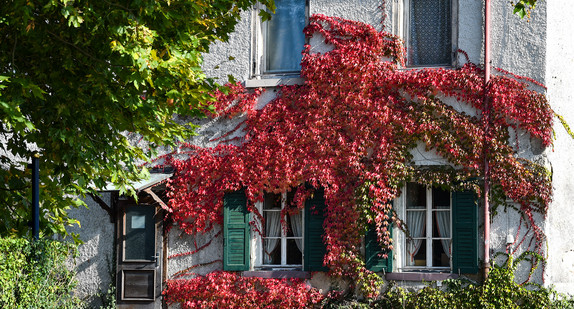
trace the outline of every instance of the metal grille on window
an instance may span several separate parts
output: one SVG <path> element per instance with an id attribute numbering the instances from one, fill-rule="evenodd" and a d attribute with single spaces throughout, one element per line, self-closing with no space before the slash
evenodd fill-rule
<path id="1" fill-rule="evenodd" d="M 452 12 L 451 0 L 410 0 L 409 9 L 409 20 L 408 59 L 408 65 L 415 66 L 450 65 L 452 61 L 452 26 L 451 22 Z"/>

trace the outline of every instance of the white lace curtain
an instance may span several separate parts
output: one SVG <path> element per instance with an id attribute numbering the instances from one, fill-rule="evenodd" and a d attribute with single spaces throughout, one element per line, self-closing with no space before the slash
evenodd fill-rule
<path id="1" fill-rule="evenodd" d="M 414 238 L 424 237 L 425 227 L 426 223 L 425 216 L 425 211 L 407 211 L 407 222 L 411 237 Z M 408 241 L 407 249 L 409 257 L 409 265 L 414 265 L 414 257 L 419 251 L 423 242 L 423 239 L 412 239 Z"/>
<path id="2" fill-rule="evenodd" d="M 410 31 L 408 51 L 408 60 L 410 65 L 445 65 L 450 64 L 451 58 L 451 0 L 410 0 Z"/>
<path id="3" fill-rule="evenodd" d="M 296 237 L 295 240 L 298 249 L 302 252 L 303 252 L 302 230 L 303 230 L 302 212 L 301 211 L 298 213 L 290 216 L 291 223 L 291 227 L 294 237 Z"/>
<path id="4" fill-rule="evenodd" d="M 278 244 L 281 236 L 280 211 L 266 211 L 265 224 L 265 242 L 264 246 L 265 250 L 264 255 L 264 263 L 268 264 L 272 263 L 271 255 L 270 254 L 274 251 Z M 278 237 L 276 238 L 269 238 L 271 237 Z"/>

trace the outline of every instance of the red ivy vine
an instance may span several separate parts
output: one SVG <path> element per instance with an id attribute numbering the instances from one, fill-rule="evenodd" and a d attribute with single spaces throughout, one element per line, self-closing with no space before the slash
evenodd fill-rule
<path id="1" fill-rule="evenodd" d="M 205 276 L 182 280 L 171 280 L 167 282 L 167 287 L 164 293 L 168 305 L 179 303 L 183 309 L 200 308 L 227 308 L 231 309 L 240 308 L 310 308 L 321 301 L 324 297 L 316 290 L 306 285 L 302 280 L 292 279 L 265 279 L 253 277 L 242 277 L 234 273 L 226 272 L 214 272 Z"/>
<path id="2" fill-rule="evenodd" d="M 325 53 L 311 53 L 308 45 L 303 52 L 301 76 L 306 80 L 303 85 L 281 87 L 277 97 L 263 108 L 256 108 L 260 90 L 248 91 L 239 84 L 231 85 L 228 91 L 216 93 L 216 113 L 212 117 L 243 117 L 244 121 L 232 131 L 242 131 L 242 137 L 233 139 L 223 136 L 218 146 L 206 149 L 188 144 L 181 147 L 187 149 L 188 159 L 170 159 L 177 173 L 169 185 L 170 216 L 188 234 L 203 233 L 222 223 L 223 193 L 245 187 L 250 211 L 260 216 L 254 206 L 256 201 L 261 201 L 263 192 L 281 192 L 304 189 L 303 182 L 316 188 L 323 187 L 328 208 L 324 225 L 328 252 L 324 261 L 333 275 L 358 279 L 366 274 L 359 250 L 366 222 L 375 222 L 381 244 L 392 248 L 388 227 L 391 222 L 401 223 L 391 211 L 389 202 L 400 194 L 400 187 L 406 180 L 453 187 L 455 183 L 482 176 L 485 155 L 490 164 L 492 181 L 499 193 L 515 201 L 534 227 L 533 212 L 545 214 L 552 192 L 549 177 L 542 167 L 516 156 L 516 150 L 509 143 L 509 127 L 527 132 L 546 146 L 550 145 L 553 112 L 543 95 L 529 89 L 527 83 L 506 75 L 494 75 L 486 90 L 483 83 L 485 71 L 470 62 L 457 69 L 431 69 L 403 70 L 405 51 L 399 38 L 362 23 L 314 14 L 305 30 L 305 35 L 321 34 L 334 49 Z M 451 165 L 438 170 L 414 166 L 411 151 L 421 141 L 428 150 L 435 151 Z M 484 117 L 468 115 L 445 103 L 447 98 L 452 98 L 479 111 L 483 110 L 485 95 L 489 102 L 490 128 L 486 136 Z M 303 199 L 298 199 L 297 208 L 303 208 Z M 542 234 L 538 230 L 537 241 L 542 242 Z"/>

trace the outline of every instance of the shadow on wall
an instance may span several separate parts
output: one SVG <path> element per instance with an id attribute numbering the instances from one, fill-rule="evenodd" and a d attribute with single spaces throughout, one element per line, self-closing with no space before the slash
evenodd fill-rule
<path id="1" fill-rule="evenodd" d="M 76 296 L 83 300 L 88 307 L 98 308 L 103 305 L 101 298 L 106 296 L 115 272 L 114 224 L 110 222 L 109 214 L 90 198 L 85 201 L 89 209 L 82 207 L 69 210 L 69 216 L 80 221 L 81 227 L 75 226 L 69 229 L 69 233 L 75 233 L 79 234 L 80 238 L 84 243 L 78 246 L 78 255 L 75 261 L 76 274 L 77 285 L 75 291 Z M 110 206 L 111 197 L 111 193 L 102 193 L 102 199 Z"/>

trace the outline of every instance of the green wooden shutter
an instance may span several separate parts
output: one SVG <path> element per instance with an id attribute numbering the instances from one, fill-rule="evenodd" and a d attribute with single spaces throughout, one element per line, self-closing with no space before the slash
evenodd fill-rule
<path id="1" fill-rule="evenodd" d="M 452 251 L 453 273 L 478 273 L 478 202 L 475 192 L 464 191 L 462 192 L 453 192 L 452 198 L 453 200 L 453 240 Z"/>
<path id="2" fill-rule="evenodd" d="M 328 271 L 327 267 L 323 266 L 323 262 L 326 251 L 326 247 L 323 241 L 324 230 L 323 225 L 326 209 L 323 188 L 315 191 L 314 196 L 306 201 L 304 214 L 305 218 L 304 245 L 304 270 L 309 271 Z"/>
<path id="3" fill-rule="evenodd" d="M 235 192 L 225 194 L 224 199 L 224 249 L 223 264 L 224 270 L 233 271 L 240 271 L 249 270 L 250 266 L 250 214 L 247 209 L 247 202 L 244 190 L 240 190 Z"/>
<path id="4" fill-rule="evenodd" d="M 377 239 L 376 230 L 374 224 L 369 226 L 367 232 L 365 236 L 365 260 L 367 269 L 376 272 L 384 271 L 387 272 L 392 272 L 392 251 L 387 249 L 383 250 L 380 245 Z M 384 253 L 388 254 L 388 258 L 384 258 L 379 255 Z M 392 225 L 390 231 L 392 238 Z"/>

